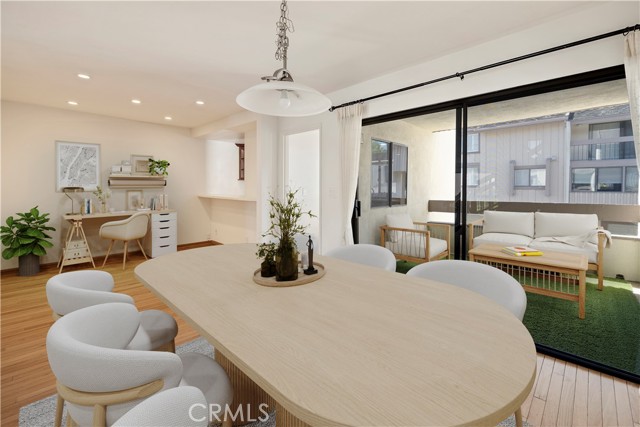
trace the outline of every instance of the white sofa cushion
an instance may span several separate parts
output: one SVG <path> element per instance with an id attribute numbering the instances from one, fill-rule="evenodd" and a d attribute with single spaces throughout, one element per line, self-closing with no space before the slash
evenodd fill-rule
<path id="1" fill-rule="evenodd" d="M 502 233 L 485 233 L 477 237 L 474 237 L 473 242 L 473 246 L 476 247 L 483 244 L 492 244 L 504 246 L 517 246 L 521 245 L 525 246 L 529 246 L 532 240 L 530 237 L 518 234 Z"/>
<path id="2" fill-rule="evenodd" d="M 416 228 L 413 221 L 408 213 L 402 213 L 398 214 L 386 214 L 386 224 L 388 227 L 410 229 L 414 229 Z M 387 239 L 396 244 L 401 234 L 401 232 L 389 231 Z"/>
<path id="3" fill-rule="evenodd" d="M 589 234 L 598 228 L 598 218 L 596 214 L 578 214 L 556 213 L 535 212 L 535 238 L 544 237 L 573 236 L 580 236 Z"/>
<path id="4" fill-rule="evenodd" d="M 513 212 L 491 211 L 484 211 L 483 233 L 503 233 L 527 236 L 534 238 L 534 214 L 531 212 Z"/>
<path id="5" fill-rule="evenodd" d="M 588 242 L 584 247 L 579 247 L 561 242 L 547 241 L 542 241 L 535 238 L 528 246 L 543 251 L 541 252 L 552 251 L 577 254 L 586 254 L 590 263 L 597 263 L 598 246 Z"/>

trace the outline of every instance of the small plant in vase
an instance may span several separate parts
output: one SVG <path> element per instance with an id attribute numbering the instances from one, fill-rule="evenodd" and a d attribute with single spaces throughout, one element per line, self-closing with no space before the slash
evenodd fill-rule
<path id="1" fill-rule="evenodd" d="M 258 249 L 256 255 L 264 260 L 261 264 L 261 277 L 272 277 L 276 275 L 276 264 L 275 260 L 277 247 L 275 243 L 262 243 L 258 245 Z"/>
<path id="2" fill-rule="evenodd" d="M 111 191 L 109 190 L 103 190 L 101 186 L 97 186 L 95 192 L 94 190 L 93 195 L 97 197 L 100 202 L 101 206 L 101 212 L 106 214 L 107 210 L 107 202 L 111 195 Z"/>
<path id="3" fill-rule="evenodd" d="M 169 161 L 165 160 L 155 160 L 149 157 L 148 162 L 148 170 L 151 175 L 160 176 L 167 176 L 168 172 L 167 170 L 170 165 Z"/>
<path id="4" fill-rule="evenodd" d="M 305 216 L 311 218 L 315 216 L 311 211 L 304 212 L 300 204 L 296 199 L 297 191 L 289 190 L 285 196 L 284 201 L 280 201 L 271 195 L 269 199 L 270 210 L 269 215 L 271 225 L 263 237 L 269 236 L 273 238 L 277 241 L 275 254 L 276 274 L 276 281 L 289 281 L 296 280 L 298 276 L 298 252 L 295 240 L 296 234 L 303 234 L 309 226 L 300 224 L 301 219 Z"/>

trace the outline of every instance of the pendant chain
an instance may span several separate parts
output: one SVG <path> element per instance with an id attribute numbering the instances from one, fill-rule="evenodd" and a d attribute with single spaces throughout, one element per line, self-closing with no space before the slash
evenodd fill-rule
<path id="1" fill-rule="evenodd" d="M 295 32 L 293 23 L 288 16 L 288 8 L 286 0 L 283 0 L 280 8 L 281 14 L 279 21 L 276 23 L 277 33 L 275 59 L 283 61 L 283 68 L 287 69 L 287 50 L 289 46 L 289 39 L 286 31 Z"/>

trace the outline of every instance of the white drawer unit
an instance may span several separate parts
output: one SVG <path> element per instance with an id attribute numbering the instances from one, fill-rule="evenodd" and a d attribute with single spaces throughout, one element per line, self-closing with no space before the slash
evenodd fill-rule
<path id="1" fill-rule="evenodd" d="M 148 256 L 154 258 L 168 253 L 177 252 L 177 212 L 169 211 L 156 212 L 150 214 L 150 229 L 145 239 L 145 251 Z"/>

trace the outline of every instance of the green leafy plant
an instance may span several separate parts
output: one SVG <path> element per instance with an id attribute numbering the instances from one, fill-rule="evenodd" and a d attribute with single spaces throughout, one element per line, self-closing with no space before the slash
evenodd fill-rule
<path id="1" fill-rule="evenodd" d="M 275 263 L 275 260 L 277 247 L 275 243 L 269 242 L 271 243 L 262 243 L 258 244 L 258 249 L 256 253 L 256 256 L 271 264 Z"/>
<path id="2" fill-rule="evenodd" d="M 168 172 L 167 170 L 170 165 L 169 161 L 165 160 L 155 160 L 149 157 L 148 162 L 148 170 L 150 174 L 154 175 L 158 175 L 167 176 Z"/>
<path id="3" fill-rule="evenodd" d="M 99 200 L 102 203 L 106 203 L 106 202 L 111 196 L 111 191 L 109 190 L 103 190 L 101 186 L 97 186 L 95 191 L 93 193 Z"/>
<path id="4" fill-rule="evenodd" d="M 17 213 L 17 219 L 10 215 L 6 220 L 6 225 L 0 226 L 0 237 L 3 245 L 7 247 L 2 251 L 2 256 L 5 260 L 30 254 L 41 256 L 46 255 L 46 248 L 50 248 L 54 245 L 48 240 L 52 237 L 45 233 L 48 231 L 55 231 L 55 228 L 48 226 L 49 217 L 48 213 L 40 213 L 37 206 L 24 213 Z"/>
<path id="5" fill-rule="evenodd" d="M 281 243 L 279 245 L 287 244 L 291 244 L 295 245 L 294 240 L 295 235 L 304 233 L 308 226 L 299 223 L 303 216 L 311 218 L 316 216 L 310 211 L 303 211 L 300 203 L 296 200 L 297 190 L 294 191 L 290 190 L 286 193 L 284 201 L 280 201 L 271 194 L 269 201 L 270 209 L 269 216 L 271 224 L 269 228 L 262 237 L 271 236 Z"/>

